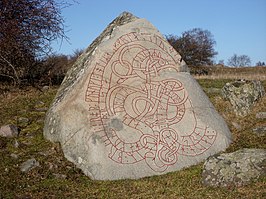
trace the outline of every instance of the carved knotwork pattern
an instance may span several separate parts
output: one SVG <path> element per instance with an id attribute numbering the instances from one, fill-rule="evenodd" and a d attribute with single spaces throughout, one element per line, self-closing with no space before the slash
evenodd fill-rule
<path id="1" fill-rule="evenodd" d="M 88 104 L 90 123 L 93 131 L 101 136 L 109 152 L 108 157 L 114 161 L 121 164 L 132 164 L 143 161 L 153 170 L 157 172 L 163 172 L 170 166 L 174 165 L 178 160 L 178 155 L 192 156 L 196 156 L 208 150 L 214 142 L 216 138 L 216 132 L 198 120 L 193 110 L 192 104 L 182 82 L 174 78 L 162 74 L 166 72 L 175 73 L 179 72 L 177 66 L 180 64 L 181 58 L 170 45 L 157 35 L 143 34 L 132 32 L 122 36 L 115 41 L 112 53 L 105 53 L 103 57 L 95 64 L 89 77 L 89 81 L 85 99 Z M 189 128 L 180 128 L 180 126 L 189 124 Z"/>

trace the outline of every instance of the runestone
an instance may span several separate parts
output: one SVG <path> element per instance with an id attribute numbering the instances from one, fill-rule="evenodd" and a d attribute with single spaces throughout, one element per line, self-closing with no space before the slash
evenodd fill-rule
<path id="1" fill-rule="evenodd" d="M 225 149 L 230 142 L 230 133 L 225 123 L 215 110 L 204 93 L 194 79 L 189 75 L 187 67 L 181 57 L 154 27 L 144 19 L 139 19 L 134 17 L 132 21 L 112 29 L 101 41 L 89 56 L 85 53 L 81 56 L 80 61 L 83 57 L 83 74 L 78 74 L 83 78 L 77 78 L 76 82 L 70 86 L 73 91 L 65 91 L 67 87 L 63 85 L 64 90 L 67 94 L 63 93 L 61 88 L 47 116 L 46 125 L 44 135 L 51 140 L 60 142 L 67 159 L 73 162 L 93 179 L 106 180 L 129 178 L 137 178 L 154 175 L 158 175 L 177 170 L 195 164 L 213 154 Z M 68 81 L 70 75 L 65 78 L 63 84 Z M 60 125 L 60 129 L 53 124 Z"/>
<path id="2" fill-rule="evenodd" d="M 85 99 L 88 104 L 88 112 L 90 116 L 91 130 L 101 136 L 109 152 L 108 157 L 115 162 L 122 164 L 133 164 L 140 161 L 145 161 L 149 167 L 155 171 L 160 172 L 164 171 L 170 166 L 176 163 L 179 155 L 194 156 L 200 154 L 209 149 L 214 142 L 217 134 L 215 130 L 197 121 L 189 96 L 183 85 L 183 83 L 177 79 L 159 76 L 165 70 L 171 70 L 178 73 L 179 72 L 176 66 L 180 61 L 180 57 L 173 48 L 168 46 L 169 51 L 162 38 L 157 35 L 143 34 L 138 34 L 132 32 L 119 37 L 114 44 L 114 50 L 112 54 L 106 54 L 94 67 L 89 77 L 89 81 Z M 194 123 L 191 131 L 179 133 L 176 124 L 181 123 L 184 125 L 189 122 Z M 189 115 L 185 118 L 185 113 Z"/>

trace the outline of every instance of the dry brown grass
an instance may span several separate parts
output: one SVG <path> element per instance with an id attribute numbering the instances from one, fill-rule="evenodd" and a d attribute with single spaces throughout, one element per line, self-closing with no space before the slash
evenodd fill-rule
<path id="1" fill-rule="evenodd" d="M 223 67 L 219 67 L 212 66 L 208 67 L 201 67 L 206 71 L 208 71 L 208 75 L 195 75 L 193 76 L 197 79 L 238 79 L 257 80 L 266 80 L 266 67 L 245 67 L 237 68 Z M 196 68 L 198 69 L 202 68 L 200 67 Z M 194 68 L 193 68 L 194 70 L 196 69 Z"/>

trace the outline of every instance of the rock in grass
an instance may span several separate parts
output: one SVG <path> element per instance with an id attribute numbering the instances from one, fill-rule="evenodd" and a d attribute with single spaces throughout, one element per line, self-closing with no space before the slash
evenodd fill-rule
<path id="1" fill-rule="evenodd" d="M 256 118 L 259 119 L 266 119 L 266 112 L 260 112 L 256 113 Z"/>
<path id="2" fill-rule="evenodd" d="M 16 154 L 12 153 L 11 155 L 10 153 L 10 157 L 15 158 L 13 159 L 18 159 L 19 156 Z"/>
<path id="3" fill-rule="evenodd" d="M 249 114 L 250 111 L 252 107 L 260 98 L 264 96 L 265 92 L 264 88 L 260 81 L 254 81 L 256 80 L 251 81 L 245 80 L 237 80 L 239 81 L 230 82 L 226 83 L 226 84 L 222 89 L 222 95 L 225 99 L 229 100 L 233 107 L 235 113 L 239 116 L 243 117 Z"/>
<path id="4" fill-rule="evenodd" d="M 257 134 L 259 136 L 265 135 L 266 133 L 266 126 L 259 126 L 261 127 L 257 127 L 253 129 L 253 133 Z"/>
<path id="5" fill-rule="evenodd" d="M 202 176 L 204 184 L 210 186 L 220 186 L 224 187 L 233 186 L 240 186 L 245 185 L 249 183 L 253 180 L 255 180 L 262 176 L 266 175 L 266 149 L 242 149 L 232 153 L 225 153 L 215 156 L 211 156 L 205 161 Z"/>
<path id="6" fill-rule="evenodd" d="M 239 130 L 243 127 L 241 125 L 235 122 L 232 122 L 232 124 L 235 129 Z"/>
<path id="7" fill-rule="evenodd" d="M 36 167 L 40 165 L 38 161 L 36 159 L 32 158 L 33 159 L 30 159 L 24 162 L 20 165 L 20 170 L 23 172 L 27 172 Z"/>
<path id="8" fill-rule="evenodd" d="M 41 90 L 44 92 L 49 90 L 51 88 L 48 86 L 43 86 Z"/>
<path id="9" fill-rule="evenodd" d="M 17 126 L 16 126 L 12 124 L 8 124 L 10 125 L 5 125 L 0 127 L 0 136 L 5 137 L 9 137 L 9 138 L 13 137 L 17 137 L 19 133 L 18 130 Z"/>
<path id="10" fill-rule="evenodd" d="M 16 140 L 15 140 L 13 145 L 16 149 L 17 148 L 20 146 L 20 143 Z"/>
<path id="11" fill-rule="evenodd" d="M 123 13 L 112 22 L 78 59 L 67 74 L 47 114 L 44 129 L 44 136 L 54 142 L 60 142 L 66 158 L 82 169 L 84 173 L 93 179 L 102 180 L 112 180 L 128 178 L 134 179 L 149 176 L 163 174 L 196 164 L 210 156 L 225 149 L 230 144 L 230 132 L 225 122 L 215 109 L 195 79 L 189 74 L 187 66 L 180 56 L 154 26 L 145 19 L 140 19 L 129 13 Z"/>

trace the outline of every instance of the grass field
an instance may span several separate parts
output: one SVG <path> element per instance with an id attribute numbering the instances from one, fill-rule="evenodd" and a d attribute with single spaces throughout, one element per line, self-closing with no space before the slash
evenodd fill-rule
<path id="1" fill-rule="evenodd" d="M 204 71 L 209 74 L 207 75 L 195 75 L 196 80 L 197 79 L 238 79 L 257 80 L 266 80 L 266 67 L 264 66 L 258 67 L 260 66 L 252 67 L 242 67 L 238 68 L 228 67 L 223 67 L 211 66 L 209 67 L 192 67 L 191 69 L 192 73 L 198 71 Z"/>
<path id="2" fill-rule="evenodd" d="M 201 198 L 211 198 L 220 199 L 229 198 L 233 199 L 238 198 L 266 198 L 266 178 L 262 178 L 257 181 L 245 186 L 241 187 L 215 188 L 203 186 L 201 182 L 202 163 L 183 170 L 166 174 L 161 176 L 147 177 L 142 179 L 136 180 L 98 181 L 92 181 L 71 163 L 65 159 L 59 145 L 45 140 L 42 135 L 43 123 L 45 116 L 45 108 L 49 106 L 57 91 L 57 87 L 52 88 L 43 93 L 33 88 L 28 88 L 21 89 L 11 88 L 0 94 L 0 125 L 8 124 L 12 123 L 18 126 L 21 130 L 18 138 L 0 138 L 0 198 Z M 219 113 L 223 116 L 229 127 L 233 135 L 233 142 L 227 150 L 228 153 L 243 148 L 266 148 L 265 136 L 258 136 L 252 133 L 252 129 L 258 126 L 265 125 L 265 120 L 255 118 L 255 114 L 260 111 L 266 111 L 266 97 L 259 101 L 252 110 L 251 114 L 243 118 L 239 118 L 235 116 L 229 103 L 223 100 L 218 92 L 206 92 Z M 198 81 L 205 91 L 209 88 L 213 88 L 220 89 L 229 79 L 199 79 Z M 41 165 L 26 173 L 22 173 L 19 168 L 20 164 L 30 158 L 35 158 Z M 242 129 L 237 129 L 233 126 L 232 122 L 239 124 Z M 11 157 L 11 154 L 17 154 L 18 158 Z M 20 119 L 22 118 L 28 118 L 27 122 Z M 266 81 L 262 81 L 265 88 L 266 86 Z"/>

